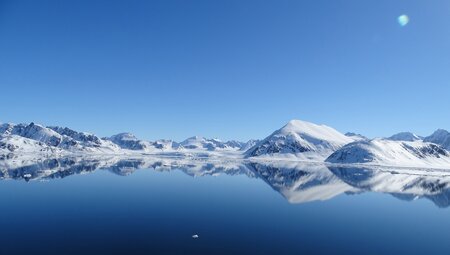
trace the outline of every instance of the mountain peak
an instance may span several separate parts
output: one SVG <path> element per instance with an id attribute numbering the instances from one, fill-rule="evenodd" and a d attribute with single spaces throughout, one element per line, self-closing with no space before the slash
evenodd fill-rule
<path id="1" fill-rule="evenodd" d="M 397 141 L 415 141 L 422 140 L 419 136 L 413 133 L 409 132 L 401 132 L 396 134 L 391 136 L 392 137 L 387 138 L 388 140 Z"/>
<path id="2" fill-rule="evenodd" d="M 432 136 L 436 136 L 449 135 L 450 133 L 450 132 L 444 129 L 437 129 L 432 135 Z"/>
<path id="3" fill-rule="evenodd" d="M 322 127 L 327 127 L 324 125 L 319 125 L 311 122 L 295 119 L 291 120 L 281 129 L 304 129 Z"/>
<path id="4" fill-rule="evenodd" d="M 324 125 L 320 125 L 305 121 L 299 120 L 291 120 L 282 128 L 276 132 L 286 135 L 294 135 L 292 134 L 302 135 L 304 139 L 309 141 L 315 143 L 319 140 L 324 140 L 331 141 L 339 143 L 348 143 L 353 141 L 352 139 L 346 136 L 334 129 L 328 126 Z"/>
<path id="5" fill-rule="evenodd" d="M 424 141 L 434 143 L 442 146 L 447 149 L 450 149 L 450 132 L 446 131 L 448 130 L 441 129 L 437 129 L 433 134 L 429 136 L 424 138 Z"/>

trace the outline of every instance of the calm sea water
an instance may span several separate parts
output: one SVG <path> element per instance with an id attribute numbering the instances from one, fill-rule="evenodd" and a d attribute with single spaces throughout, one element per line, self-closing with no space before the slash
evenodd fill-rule
<path id="1" fill-rule="evenodd" d="M 450 254 L 450 248 L 450 178 L 446 172 L 424 170 L 343 168 L 284 162 L 265 164 L 230 162 L 212 162 L 164 159 L 144 159 L 122 160 L 111 159 L 45 159 L 34 161 L 9 160 L 0 162 L 0 254 Z"/>

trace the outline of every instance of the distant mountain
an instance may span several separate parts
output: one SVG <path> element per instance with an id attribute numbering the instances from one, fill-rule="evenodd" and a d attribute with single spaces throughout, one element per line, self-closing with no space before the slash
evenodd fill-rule
<path id="1" fill-rule="evenodd" d="M 323 125 L 317 125 L 309 122 L 297 120 L 292 120 L 283 127 L 276 131 L 266 138 L 258 143 L 246 152 L 246 157 L 275 156 L 294 156 L 298 158 L 319 160 L 325 158 L 336 150 L 349 143 L 354 141 L 354 139 L 343 134 L 330 127 Z"/>
<path id="2" fill-rule="evenodd" d="M 180 146 L 179 144 L 171 140 L 167 140 L 161 139 L 153 142 L 137 139 L 133 134 L 129 133 L 120 133 L 104 139 L 108 140 L 119 146 L 121 148 L 127 150 L 145 152 L 149 152 L 176 151 Z"/>
<path id="3" fill-rule="evenodd" d="M 368 138 L 360 134 L 357 134 L 352 132 L 348 132 L 344 134 L 346 135 L 345 136 L 349 137 L 356 141 L 361 140 L 369 140 Z"/>
<path id="4" fill-rule="evenodd" d="M 445 149 L 450 150 L 450 134 L 448 131 L 441 129 L 436 130 L 433 134 L 429 136 L 424 138 L 424 141 L 434 143 L 440 145 L 445 148 Z"/>
<path id="5" fill-rule="evenodd" d="M 403 132 L 396 134 L 388 138 L 387 139 L 387 140 L 398 141 L 409 141 L 411 142 L 421 140 L 423 139 L 419 136 L 413 133 L 409 132 Z"/>
<path id="6" fill-rule="evenodd" d="M 261 141 L 256 139 L 252 139 L 250 140 L 245 143 L 243 143 L 240 149 L 240 150 L 244 152 L 255 146 L 256 144 L 260 142 Z"/>
<path id="7" fill-rule="evenodd" d="M 139 154 L 146 153 L 155 154 L 166 153 L 172 156 L 181 156 L 186 155 L 193 156 L 197 155 L 208 156 L 208 154 L 202 154 L 202 152 L 236 152 L 238 155 L 243 147 L 248 146 L 248 143 L 236 141 L 231 141 L 223 142 L 217 139 L 209 139 L 201 137 L 191 137 L 180 143 L 164 139 L 153 141 L 140 140 L 130 133 L 122 133 L 105 138 L 101 138 L 95 135 L 84 132 L 80 132 L 64 127 L 51 126 L 47 127 L 33 123 L 28 124 L 0 124 L 0 154 L 21 153 L 57 154 L 82 153 L 111 154 Z"/>
<path id="8" fill-rule="evenodd" d="M 165 151 L 172 150 L 177 150 L 180 148 L 180 144 L 171 140 L 162 139 L 152 142 L 151 145 L 157 150 L 161 150 Z"/>
<path id="9" fill-rule="evenodd" d="M 114 135 L 108 138 L 103 138 L 110 141 L 117 145 L 121 148 L 123 149 L 136 150 L 145 150 L 149 147 L 149 143 L 144 141 L 138 140 L 133 134 L 129 133 L 119 133 L 121 134 Z"/>
<path id="10" fill-rule="evenodd" d="M 412 142 L 394 141 L 383 139 L 375 139 L 368 141 L 358 141 L 345 146 L 336 151 L 327 158 L 325 162 L 336 163 L 343 163 L 347 164 L 352 163 L 366 163 L 397 166 L 429 166 L 438 167 L 447 165 L 448 167 L 450 164 L 450 154 L 442 147 L 436 144 L 419 141 Z"/>
<path id="11" fill-rule="evenodd" d="M 209 139 L 199 136 L 194 136 L 187 139 L 180 143 L 181 148 L 185 149 L 196 150 L 216 151 L 219 150 L 240 150 L 244 143 L 235 141 L 224 142 L 218 139 Z"/>
<path id="12" fill-rule="evenodd" d="M 64 127 L 51 126 L 46 128 L 52 130 L 62 136 L 63 140 L 58 147 L 71 151 L 76 151 L 98 153 L 117 153 L 120 151 L 120 147 L 110 141 L 100 138 L 95 135 L 85 132 L 80 132 Z"/>
<path id="13" fill-rule="evenodd" d="M 51 152 L 56 151 L 46 147 L 57 148 L 63 151 L 72 152 L 106 153 L 113 153 L 118 152 L 119 147 L 108 141 L 103 140 L 91 134 L 87 133 L 77 132 L 67 128 L 55 127 L 46 127 L 33 123 L 27 124 L 2 124 L 0 127 L 0 136 L 2 136 L 4 141 L 10 139 L 9 143 L 15 143 L 19 147 L 25 147 L 16 149 L 15 151 L 28 151 L 32 143 L 38 152 L 47 151 Z M 23 139 L 19 139 L 17 137 L 26 138 L 30 140 Z M 40 143 L 35 143 L 28 140 L 39 142 Z"/>

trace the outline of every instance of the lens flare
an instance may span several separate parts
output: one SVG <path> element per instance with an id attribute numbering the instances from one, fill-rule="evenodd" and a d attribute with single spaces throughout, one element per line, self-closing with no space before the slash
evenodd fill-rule
<path id="1" fill-rule="evenodd" d="M 409 17 L 406 15 L 402 15 L 398 17 L 398 22 L 402 27 L 405 26 L 409 23 Z"/>

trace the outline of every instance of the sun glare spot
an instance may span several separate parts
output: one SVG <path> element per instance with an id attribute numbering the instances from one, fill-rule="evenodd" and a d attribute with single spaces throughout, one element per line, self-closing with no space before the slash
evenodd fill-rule
<path id="1" fill-rule="evenodd" d="M 402 15 L 398 17 L 398 22 L 402 27 L 406 26 L 409 22 L 409 17 L 406 15 Z"/>

